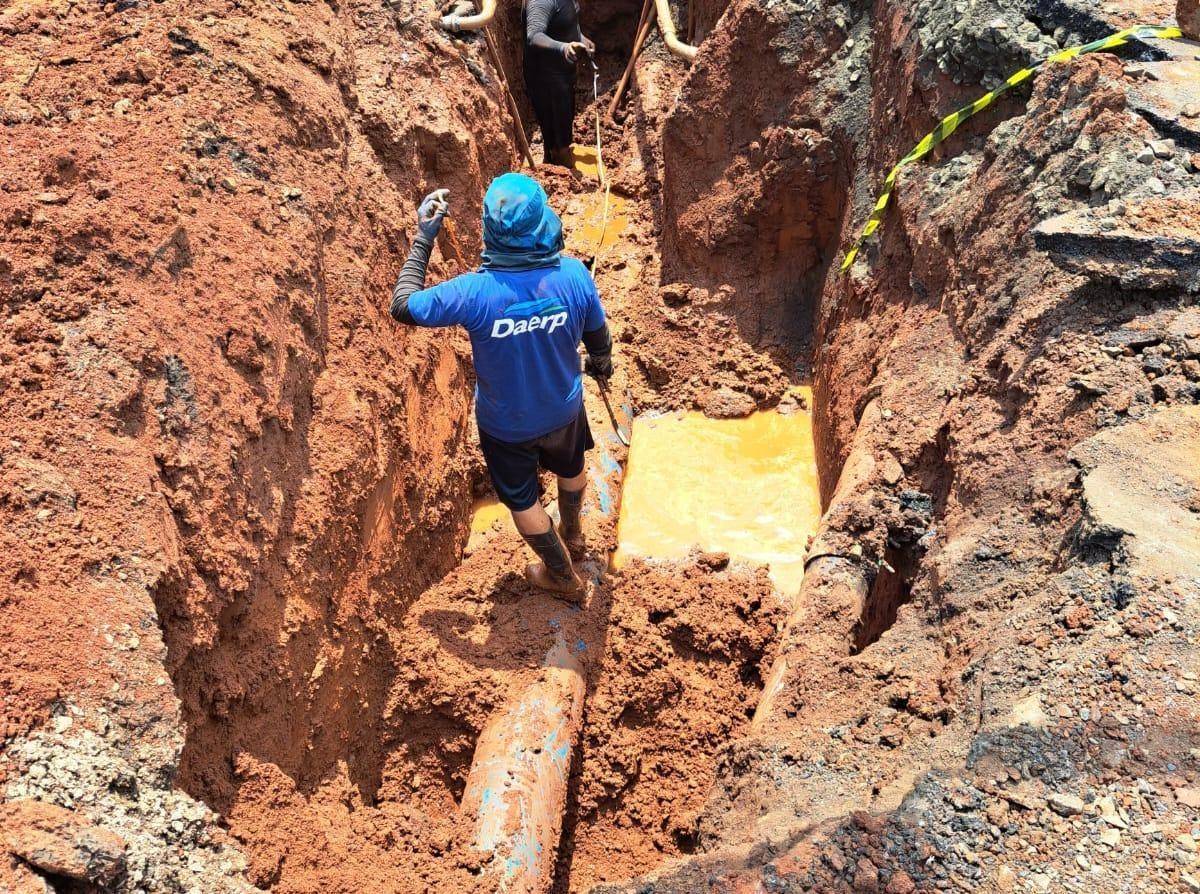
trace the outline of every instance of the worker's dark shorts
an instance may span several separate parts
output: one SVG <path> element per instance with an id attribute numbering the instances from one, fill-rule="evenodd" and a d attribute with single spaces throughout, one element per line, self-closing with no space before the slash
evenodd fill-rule
<path id="1" fill-rule="evenodd" d="M 578 417 L 569 424 L 533 440 L 520 443 L 503 442 L 480 430 L 481 447 L 489 473 L 499 500 L 511 510 L 518 511 L 530 508 L 540 497 L 538 474 L 539 466 L 562 478 L 573 478 L 583 471 L 586 451 L 592 448 L 594 444 L 585 412 L 581 406 Z"/>

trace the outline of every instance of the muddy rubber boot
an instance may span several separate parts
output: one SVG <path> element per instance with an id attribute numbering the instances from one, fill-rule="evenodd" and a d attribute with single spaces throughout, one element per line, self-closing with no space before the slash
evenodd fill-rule
<path id="1" fill-rule="evenodd" d="M 572 170 L 574 169 L 574 158 L 572 145 L 571 145 L 546 152 L 546 163 Z"/>
<path id="2" fill-rule="evenodd" d="M 582 602 L 584 595 L 583 583 L 574 570 L 567 549 L 552 524 L 550 530 L 540 534 L 521 534 L 524 539 L 542 561 L 528 564 L 525 577 L 532 586 L 561 594 L 575 603 Z"/>
<path id="3" fill-rule="evenodd" d="M 558 490 L 558 506 L 561 522 L 559 528 L 562 537 L 566 544 L 572 558 L 578 560 L 584 558 L 586 546 L 581 524 L 581 512 L 584 498 L 585 488 L 575 491 L 565 490 L 560 486 Z"/>

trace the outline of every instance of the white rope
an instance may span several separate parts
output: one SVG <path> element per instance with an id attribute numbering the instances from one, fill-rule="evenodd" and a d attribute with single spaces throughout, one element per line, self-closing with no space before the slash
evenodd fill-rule
<path id="1" fill-rule="evenodd" d="M 608 222 L 611 186 L 604 163 L 602 153 L 601 120 L 598 96 L 599 90 L 599 70 L 593 55 L 588 55 L 593 71 L 593 88 L 595 121 L 597 172 L 601 186 L 604 188 L 604 195 L 601 225 L 596 247 L 593 253 L 591 272 L 594 277 L 605 238 Z"/>

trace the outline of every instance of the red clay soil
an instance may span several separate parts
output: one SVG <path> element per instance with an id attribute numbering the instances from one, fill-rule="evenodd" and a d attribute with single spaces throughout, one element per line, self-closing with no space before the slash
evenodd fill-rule
<path id="1" fill-rule="evenodd" d="M 3 146 L 0 162 L 0 295 L 6 316 L 0 334 L 0 657 L 3 688 L 0 734 L 10 747 L 0 780 L 30 769 L 10 746 L 53 715 L 75 720 L 58 751 L 68 758 L 80 731 L 116 729 L 156 755 L 145 788 L 178 784 L 223 812 L 241 789 L 282 777 L 306 795 L 338 782 L 370 791 L 382 759 L 377 729 L 393 675 L 387 625 L 431 582 L 455 566 L 465 535 L 473 461 L 468 458 L 469 366 L 463 337 L 400 329 L 385 312 L 417 199 L 434 184 L 451 188 L 463 241 L 477 240 L 479 198 L 488 179 L 512 164 L 501 99 L 471 74 L 484 52 L 426 29 L 409 35 L 410 13 L 369 4 L 245 8 L 224 2 L 90 5 L 20 0 L 0 13 Z M 170 816 L 119 831 L 141 835 L 150 863 L 166 861 Z M 179 866 L 180 889 L 222 888 L 221 878 L 193 879 Z M 454 107 L 402 85 L 435 82 Z M 453 269 L 435 257 L 434 277 Z"/>
<path id="2" fill-rule="evenodd" d="M 596 669 L 596 683 L 589 694 L 575 801 L 566 834 L 571 843 L 561 861 L 557 891 L 589 891 L 594 884 L 633 877 L 666 859 L 693 852 L 696 845 L 698 816 L 715 776 L 717 753 L 745 730 L 761 689 L 762 676 L 772 657 L 770 647 L 783 612 L 764 569 L 754 576 L 727 571 L 728 556 L 708 554 L 677 568 L 662 569 L 635 561 L 624 567 L 613 591 L 604 658 Z"/>

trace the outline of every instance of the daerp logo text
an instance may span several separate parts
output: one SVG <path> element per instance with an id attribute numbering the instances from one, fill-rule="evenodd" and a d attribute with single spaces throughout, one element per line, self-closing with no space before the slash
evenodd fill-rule
<path id="1" fill-rule="evenodd" d="M 526 320 L 514 320 L 506 318 L 501 318 L 494 321 L 490 337 L 497 338 L 503 338 L 513 335 L 518 335 L 539 330 L 544 330 L 551 333 L 566 324 L 568 316 L 566 311 L 538 316 L 534 316 Z"/>

